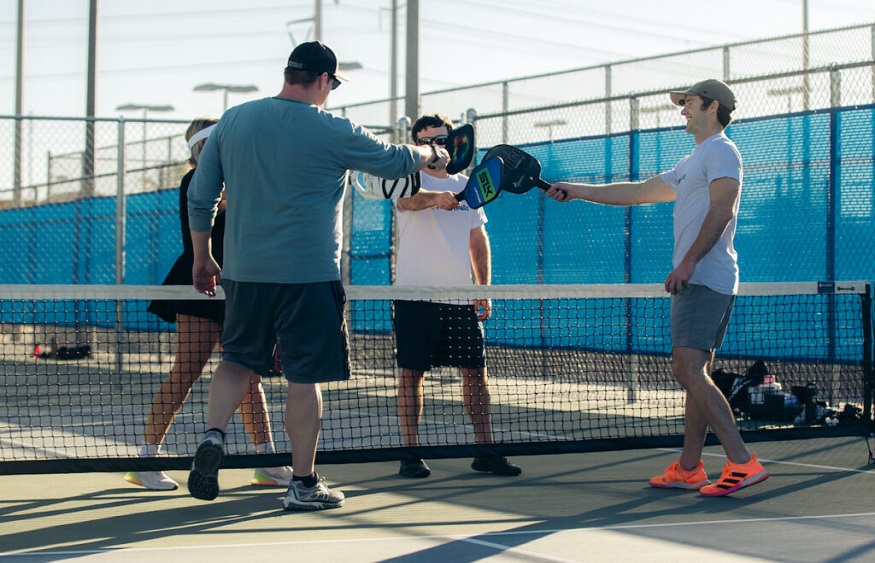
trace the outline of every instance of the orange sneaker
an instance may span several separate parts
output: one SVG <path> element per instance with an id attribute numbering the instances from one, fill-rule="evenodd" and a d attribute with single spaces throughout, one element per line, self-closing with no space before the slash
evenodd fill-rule
<path id="1" fill-rule="evenodd" d="M 694 469 L 690 470 L 684 469 L 677 459 L 671 466 L 667 467 L 663 474 L 651 478 L 649 481 L 650 486 L 660 488 L 677 488 L 691 490 L 696 490 L 711 484 L 703 468 L 703 463 L 701 460 Z"/>
<path id="2" fill-rule="evenodd" d="M 710 497 L 727 495 L 741 489 L 754 485 L 763 481 L 769 477 L 769 473 L 758 461 L 754 453 L 748 463 L 742 464 L 736 464 L 728 461 L 724 468 L 720 479 L 715 484 L 703 487 L 699 491 L 701 495 Z"/>

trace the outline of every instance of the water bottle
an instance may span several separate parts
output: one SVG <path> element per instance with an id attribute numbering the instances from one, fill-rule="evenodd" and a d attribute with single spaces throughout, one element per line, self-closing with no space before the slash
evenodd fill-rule
<path id="1" fill-rule="evenodd" d="M 771 374 L 765 374 L 764 377 L 764 381 L 762 385 L 762 390 L 764 394 L 775 395 L 783 395 L 783 391 L 782 386 L 778 381 L 777 383 L 775 376 Z"/>
<path id="2" fill-rule="evenodd" d="M 777 382 L 774 375 L 770 374 L 765 374 L 763 382 L 764 383 L 748 388 L 750 405 L 763 405 L 765 402 L 765 395 L 783 395 L 783 390 L 781 384 Z"/>

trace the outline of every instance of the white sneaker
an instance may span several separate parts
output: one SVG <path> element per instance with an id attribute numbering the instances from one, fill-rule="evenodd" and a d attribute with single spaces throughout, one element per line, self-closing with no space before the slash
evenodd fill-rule
<path id="1" fill-rule="evenodd" d="M 251 481 L 251 485 L 258 486 L 277 486 L 288 487 L 292 478 L 292 469 L 286 465 L 281 467 L 263 468 L 256 468 Z"/>
<path id="2" fill-rule="evenodd" d="M 139 472 L 128 472 L 124 477 L 125 480 L 133 484 L 141 486 L 151 490 L 174 490 L 178 488 L 178 483 L 161 471 L 141 471 Z"/>

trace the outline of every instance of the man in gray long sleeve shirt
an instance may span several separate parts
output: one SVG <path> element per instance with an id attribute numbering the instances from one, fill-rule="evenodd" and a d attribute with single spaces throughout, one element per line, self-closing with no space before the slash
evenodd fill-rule
<path id="1" fill-rule="evenodd" d="M 226 316 L 222 339 L 224 356 L 211 381 L 206 433 L 197 450 L 188 483 L 191 495 L 209 501 L 218 495 L 218 472 L 224 453 L 224 430 L 241 399 L 251 371 L 263 372 L 269 363 L 274 342 L 279 338 L 284 369 L 289 384 L 286 408 L 286 427 L 292 446 L 293 478 L 282 506 L 287 510 L 315 510 L 342 506 L 344 494 L 328 488 L 313 468 L 322 414 L 321 383 L 349 378 L 349 348 L 344 314 L 345 294 L 340 280 L 341 210 L 348 168 L 388 178 L 402 178 L 430 164 L 444 167 L 450 156 L 442 149 L 385 143 L 357 124 L 320 109 L 331 91 L 347 79 L 337 72 L 337 59 L 331 49 L 317 41 L 298 45 L 289 58 L 283 88 L 278 96 L 250 102 L 226 111 L 204 148 L 189 193 L 189 217 L 194 250 L 193 280 L 197 291 L 212 296 L 221 282 L 226 295 Z M 227 202 L 223 271 L 212 258 L 209 234 L 224 185 Z"/>

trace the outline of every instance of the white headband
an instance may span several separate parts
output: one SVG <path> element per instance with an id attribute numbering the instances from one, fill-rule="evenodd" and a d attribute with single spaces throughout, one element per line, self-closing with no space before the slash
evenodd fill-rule
<path id="1" fill-rule="evenodd" d="M 216 126 L 218 124 L 214 124 L 201 130 L 194 134 L 188 141 L 188 146 L 190 150 L 199 142 L 209 137 L 212 131 Z"/>

